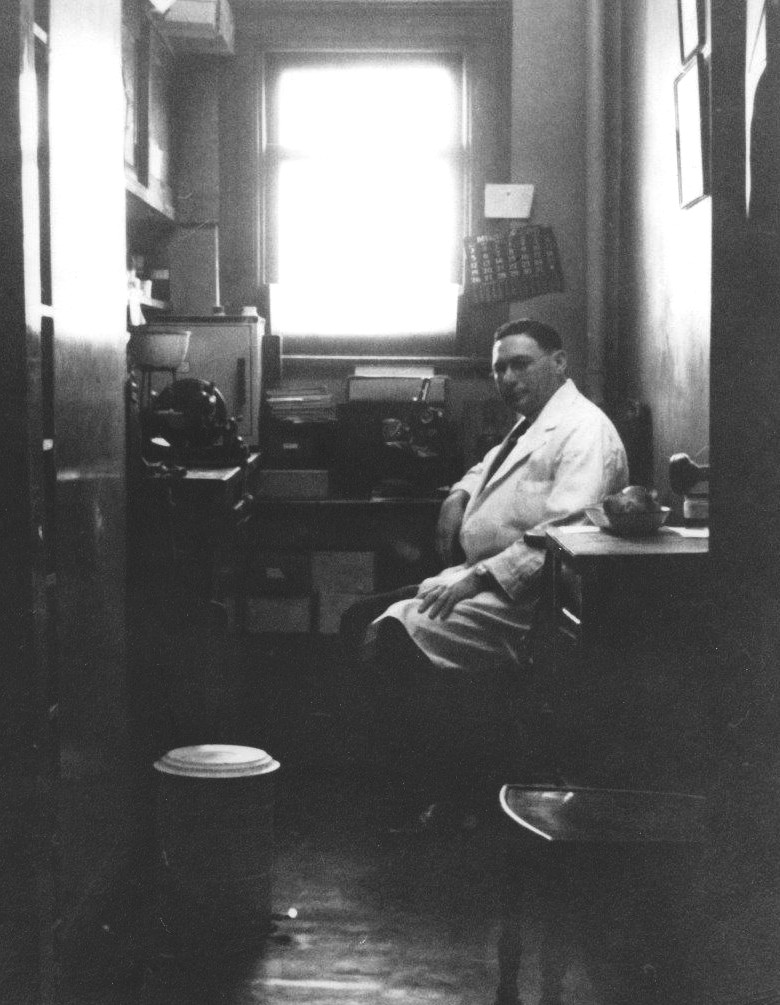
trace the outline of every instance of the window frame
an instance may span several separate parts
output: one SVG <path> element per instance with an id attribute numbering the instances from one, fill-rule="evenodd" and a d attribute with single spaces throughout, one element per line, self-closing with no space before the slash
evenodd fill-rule
<path id="1" fill-rule="evenodd" d="M 372 0 L 371 4 L 349 0 L 298 0 L 293 4 L 269 0 L 261 6 L 245 5 L 237 7 L 237 58 L 221 81 L 222 107 L 230 111 L 220 125 L 221 161 L 226 167 L 227 186 L 221 205 L 220 247 L 225 289 L 244 302 L 252 287 L 263 312 L 268 305 L 267 201 L 262 181 L 266 168 L 267 123 L 264 116 L 266 64 L 278 52 L 440 53 L 460 57 L 463 67 L 463 118 L 465 138 L 463 233 L 484 232 L 484 183 L 506 181 L 510 171 L 512 6 L 509 0 L 410 0 Z M 458 328 L 454 339 L 394 339 L 390 348 L 369 337 L 356 340 L 316 337 L 305 342 L 295 336 L 284 340 L 283 356 L 373 358 L 378 355 L 426 358 L 461 356 L 482 359 L 489 356 L 493 330 L 507 316 L 504 308 L 488 305 L 470 311 Z"/>
<path id="2" fill-rule="evenodd" d="M 469 184 L 468 138 L 466 128 L 465 99 L 465 71 L 462 55 L 446 51 L 438 52 L 414 50 L 372 51 L 362 49 L 339 51 L 276 52 L 268 55 L 265 66 L 264 92 L 265 98 L 263 113 L 265 124 L 264 162 L 266 166 L 261 184 L 263 188 L 263 203 L 266 207 L 264 261 L 264 282 L 275 283 L 278 277 L 278 250 L 275 242 L 279 231 L 277 186 L 280 165 L 286 156 L 285 151 L 275 140 L 277 125 L 273 117 L 279 79 L 287 68 L 299 66 L 323 67 L 377 62 L 417 64 L 427 62 L 445 67 L 456 82 L 458 103 L 458 136 L 447 159 L 456 168 L 458 189 L 454 231 L 456 238 L 453 244 L 450 271 L 453 283 L 462 282 L 463 261 L 462 250 L 465 237 Z M 328 338 L 317 334 L 315 338 Z"/>

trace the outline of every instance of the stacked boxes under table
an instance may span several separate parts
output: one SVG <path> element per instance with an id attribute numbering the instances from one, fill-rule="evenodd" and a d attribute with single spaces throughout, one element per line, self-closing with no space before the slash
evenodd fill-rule
<path id="1" fill-rule="evenodd" d="M 282 552 L 260 551 L 251 559 L 245 586 L 245 628 L 251 632 L 319 632 L 323 634 L 338 633 L 341 615 L 352 603 L 375 591 L 375 553 L 367 551 L 344 551 Z"/>

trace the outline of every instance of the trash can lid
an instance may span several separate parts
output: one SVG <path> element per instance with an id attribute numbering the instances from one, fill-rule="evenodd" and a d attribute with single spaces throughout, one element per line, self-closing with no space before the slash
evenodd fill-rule
<path id="1" fill-rule="evenodd" d="M 204 744 L 173 749 L 162 756 L 154 765 L 155 769 L 166 774 L 189 777 L 204 778 L 231 778 L 261 775 L 277 770 L 281 765 L 263 750 L 246 746 L 225 744 Z"/>

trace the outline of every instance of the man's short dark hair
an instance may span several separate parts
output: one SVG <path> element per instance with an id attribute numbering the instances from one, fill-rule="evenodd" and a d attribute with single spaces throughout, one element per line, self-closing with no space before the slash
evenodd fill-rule
<path id="1" fill-rule="evenodd" d="M 507 322 L 500 326 L 494 334 L 494 343 L 508 336 L 515 335 L 526 335 L 534 339 L 541 350 L 546 353 L 551 353 L 563 348 L 561 337 L 555 329 L 541 322 L 531 319 L 526 318 Z"/>

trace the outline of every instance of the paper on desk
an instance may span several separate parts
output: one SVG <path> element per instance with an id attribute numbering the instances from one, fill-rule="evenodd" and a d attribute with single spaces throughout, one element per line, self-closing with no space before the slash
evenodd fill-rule
<path id="1" fill-rule="evenodd" d="M 659 532 L 665 534 L 672 534 L 683 537 L 690 538 L 709 538 L 709 530 L 705 527 L 661 527 Z M 561 525 L 558 529 L 568 534 L 586 534 L 599 533 L 602 529 L 594 525 Z"/>

